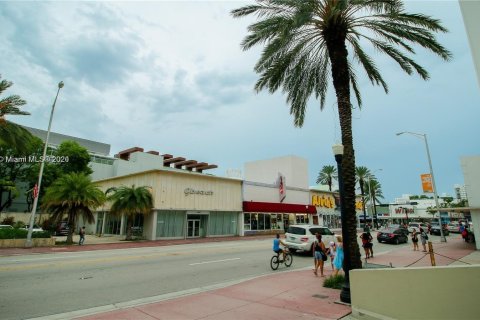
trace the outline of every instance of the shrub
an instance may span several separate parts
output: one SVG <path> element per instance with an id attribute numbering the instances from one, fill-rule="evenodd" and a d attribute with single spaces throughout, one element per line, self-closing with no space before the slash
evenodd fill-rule
<path id="1" fill-rule="evenodd" d="M 14 223 L 13 227 L 16 228 L 24 228 L 26 224 L 22 221 L 18 221 Z"/>
<path id="2" fill-rule="evenodd" d="M 8 229 L 4 228 L 6 229 L 0 229 L 0 239 L 26 239 L 28 234 L 28 230 L 24 229 Z M 38 231 L 32 233 L 32 238 L 50 238 L 51 236 L 50 232 L 46 231 Z"/>
<path id="3" fill-rule="evenodd" d="M 344 276 L 339 274 L 339 275 L 334 276 L 334 275 L 327 278 L 325 280 L 323 284 L 324 287 L 329 288 L 337 289 L 341 289 L 345 281 L 345 277 Z"/>
<path id="4" fill-rule="evenodd" d="M 1 224 L 5 225 L 9 225 L 13 226 L 14 224 L 14 219 L 15 221 L 14 217 L 8 217 L 4 218 Z"/>

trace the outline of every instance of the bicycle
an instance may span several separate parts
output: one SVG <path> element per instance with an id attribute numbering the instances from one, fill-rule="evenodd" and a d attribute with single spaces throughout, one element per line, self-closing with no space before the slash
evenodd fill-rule
<path id="1" fill-rule="evenodd" d="M 270 264 L 272 270 L 277 270 L 279 266 L 281 263 L 285 264 L 286 267 L 290 267 L 291 266 L 293 262 L 293 258 L 292 254 L 288 251 L 288 248 L 285 248 L 285 258 L 284 260 L 280 259 L 280 253 L 275 254 L 271 259 Z"/>

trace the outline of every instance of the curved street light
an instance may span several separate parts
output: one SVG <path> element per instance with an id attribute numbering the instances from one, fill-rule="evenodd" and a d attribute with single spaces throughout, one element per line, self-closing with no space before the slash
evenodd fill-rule
<path id="1" fill-rule="evenodd" d="M 63 81 L 58 82 L 58 88 L 57 93 L 52 106 L 49 122 L 46 138 L 43 151 L 43 156 L 42 156 L 40 168 L 38 180 L 36 187 L 36 197 L 34 194 L 34 201 L 30 219 L 29 227 L 27 237 L 27 239 L 25 243 L 25 247 L 32 247 L 32 240 L 33 226 L 35 221 L 35 217 L 38 201 L 42 179 L 45 161 L 50 132 L 52 120 L 56 102 L 59 94 L 60 89 L 64 87 Z"/>
<path id="2" fill-rule="evenodd" d="M 408 131 L 403 131 L 405 132 L 400 132 L 395 135 L 399 136 L 403 134 L 409 134 L 423 139 L 425 143 L 426 149 L 429 165 L 430 173 L 432 181 L 433 191 L 434 198 L 436 206 L 436 212 L 438 212 L 438 216 L 439 226 L 440 230 L 441 242 L 446 242 L 446 239 L 443 232 L 442 225 L 439 208 L 439 203 L 437 195 L 437 190 L 435 182 L 434 176 L 431 159 L 427 140 L 427 135 L 425 134 L 412 132 Z"/>

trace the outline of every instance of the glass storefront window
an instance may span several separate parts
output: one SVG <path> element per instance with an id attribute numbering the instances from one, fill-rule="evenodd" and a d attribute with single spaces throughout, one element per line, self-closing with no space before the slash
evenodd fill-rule
<path id="1" fill-rule="evenodd" d="M 258 228 L 258 214 L 251 214 L 251 230 L 257 230 Z"/>
<path id="2" fill-rule="evenodd" d="M 265 230 L 269 230 L 272 229 L 271 224 L 271 219 L 270 217 L 275 215 L 268 214 L 265 214 Z"/>
<path id="3" fill-rule="evenodd" d="M 265 214 L 258 214 L 258 230 L 264 230 L 265 228 Z"/>
<path id="4" fill-rule="evenodd" d="M 251 217 L 250 213 L 244 213 L 244 230 L 251 230 Z"/>

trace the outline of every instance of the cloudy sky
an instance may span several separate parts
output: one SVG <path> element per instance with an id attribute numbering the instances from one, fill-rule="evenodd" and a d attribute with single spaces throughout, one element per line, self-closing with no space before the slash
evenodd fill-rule
<path id="1" fill-rule="evenodd" d="M 15 84 L 6 94 L 20 94 L 28 103 L 24 109 L 32 115 L 11 117 L 11 121 L 46 130 L 53 100 L 60 80 L 65 82 L 55 109 L 52 131 L 111 144 L 111 156 L 121 150 L 135 146 L 219 165 L 209 173 L 225 176 L 228 169 L 243 169 L 244 162 L 293 154 L 308 159 L 310 184 L 314 185 L 319 170 L 325 165 L 335 165 L 330 146 L 341 141 L 334 92 L 330 90 L 325 110 L 320 111 L 319 102 L 312 99 L 309 103 L 307 117 L 303 128 L 295 128 L 283 94 L 255 93 L 253 87 L 257 77 L 252 69 L 261 51 L 260 46 L 244 53 L 239 46 L 252 19 L 233 19 L 228 12 L 247 3 L 234 1 L 64 2 L 16 2 L 1 1 L 0 6 L 0 75 Z M 363 109 L 355 108 L 353 113 L 354 141 L 357 165 L 365 166 L 375 173 L 382 185 L 386 202 L 405 194 L 421 194 L 420 174 L 429 172 L 424 140 L 409 135 L 395 136 L 398 131 L 409 131 L 427 134 L 439 193 L 453 194 L 453 185 L 464 183 L 459 157 L 479 154 L 480 94 L 458 1 L 406 1 L 407 11 L 428 14 L 440 19 L 450 32 L 438 36 L 439 41 L 453 53 L 453 60 L 447 63 L 419 48 L 415 59 L 430 71 L 431 79 L 427 82 L 405 74 L 387 58 L 373 54 L 390 89 L 388 96 L 378 87 L 374 87 L 362 76 L 360 82 L 363 99 Z"/>

